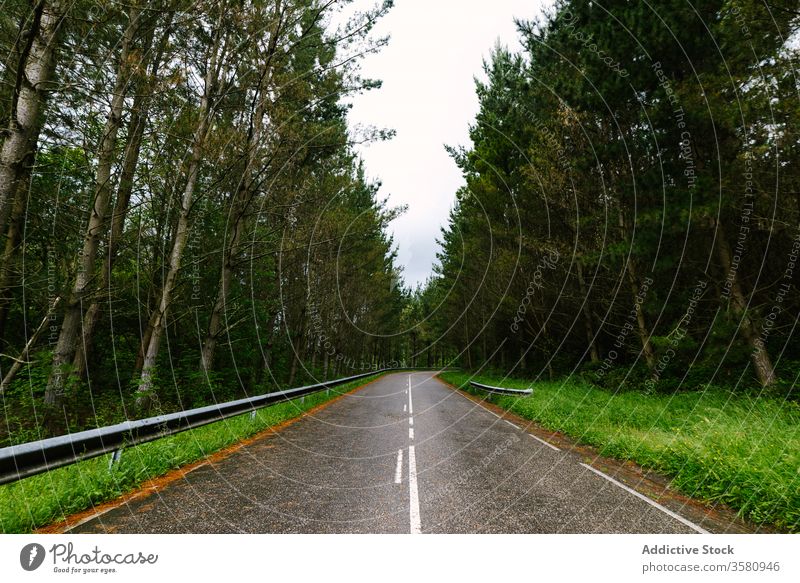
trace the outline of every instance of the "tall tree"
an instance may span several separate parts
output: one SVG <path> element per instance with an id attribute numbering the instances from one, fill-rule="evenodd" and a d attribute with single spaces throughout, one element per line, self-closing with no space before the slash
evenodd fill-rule
<path id="1" fill-rule="evenodd" d="M 92 290 L 100 240 L 106 226 L 106 220 L 113 188 L 111 175 L 117 149 L 117 136 L 123 121 L 123 108 L 130 86 L 133 72 L 140 63 L 135 62 L 134 42 L 141 26 L 141 9 L 134 1 L 128 9 L 127 20 L 121 39 L 121 44 L 114 83 L 110 97 L 110 105 L 98 148 L 95 184 L 83 245 L 71 294 L 61 327 L 59 338 L 53 356 L 52 372 L 46 389 L 45 402 L 55 404 L 63 393 L 65 380 L 68 374 L 64 367 L 72 363 L 76 348 L 76 340 L 80 334 L 84 300 Z M 150 47 L 144 47 L 146 52 Z"/>

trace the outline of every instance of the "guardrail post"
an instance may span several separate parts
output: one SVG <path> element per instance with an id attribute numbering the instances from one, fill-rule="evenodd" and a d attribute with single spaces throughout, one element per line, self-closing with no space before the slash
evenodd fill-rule
<path id="1" fill-rule="evenodd" d="M 119 464 L 121 457 L 122 449 L 117 449 L 112 452 L 109 462 L 108 469 L 111 470 L 117 465 Z"/>

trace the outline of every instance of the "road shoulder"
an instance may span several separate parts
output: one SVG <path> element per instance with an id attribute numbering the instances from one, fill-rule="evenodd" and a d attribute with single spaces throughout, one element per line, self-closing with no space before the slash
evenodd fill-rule
<path id="1" fill-rule="evenodd" d="M 630 461 L 615 459 L 600 455 L 596 448 L 578 442 L 566 434 L 550 430 L 535 422 L 520 416 L 470 393 L 464 391 L 436 375 L 434 378 L 460 395 L 501 418 L 517 426 L 545 444 L 576 456 L 585 464 L 673 512 L 682 516 L 712 533 L 728 534 L 771 533 L 770 529 L 753 524 L 740 518 L 735 511 L 723 504 L 711 504 L 687 496 L 670 487 L 670 479 L 666 476 L 646 469 Z"/>

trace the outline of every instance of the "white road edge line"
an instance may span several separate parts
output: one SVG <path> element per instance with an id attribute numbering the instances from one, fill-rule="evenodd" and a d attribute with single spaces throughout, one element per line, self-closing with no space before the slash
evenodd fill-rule
<path id="1" fill-rule="evenodd" d="M 504 419 L 504 421 L 516 429 L 520 429 L 517 425 L 510 421 Z"/>
<path id="2" fill-rule="evenodd" d="M 395 484 L 400 484 L 402 480 L 402 469 L 403 453 L 403 449 L 399 449 L 397 453 L 397 459 L 395 475 L 395 481 L 394 479 Z"/>
<path id="3" fill-rule="evenodd" d="M 555 451 L 561 451 L 559 448 L 543 440 L 532 434 L 527 434 L 531 437 L 539 442 Z M 480 405 L 481 409 L 491 414 L 500 419 L 502 419 L 502 417 L 496 413 L 485 407 Z M 472 403 L 476 403 L 470 399 L 461 393 L 461 391 L 455 388 L 454 392 L 463 398 L 466 399 Z M 504 420 L 509 423 L 515 427 L 519 428 L 508 420 Z"/>
<path id="4" fill-rule="evenodd" d="M 561 451 L 559 448 L 542 439 L 541 439 L 534 435 L 530 434 L 529 433 L 530 436 L 542 444 L 550 448 L 555 451 Z"/>
<path id="5" fill-rule="evenodd" d="M 417 478 L 417 474 L 415 454 L 415 446 L 409 445 L 409 476 L 410 512 L 410 534 L 421 534 L 421 527 Z"/>
<path id="6" fill-rule="evenodd" d="M 117 504 L 113 504 L 104 510 L 98 511 L 70 525 L 56 534 L 67 534 L 76 528 L 84 524 L 102 516 L 127 504 L 147 495 L 151 495 L 159 490 L 157 487 L 149 487 L 128 498 L 123 502 Z M 207 460 L 186 471 L 182 475 L 183 477 L 197 470 L 213 464 Z"/>
<path id="7" fill-rule="evenodd" d="M 413 421 L 413 417 L 409 417 L 409 425 L 412 426 L 413 426 L 414 422 Z"/>
<path id="8" fill-rule="evenodd" d="M 409 430 L 409 439 L 413 440 L 414 438 L 414 429 L 410 427 Z"/>
<path id="9" fill-rule="evenodd" d="M 711 534 L 699 526 L 681 516 L 649 498 L 621 483 L 613 478 L 585 463 L 580 463 L 580 465 L 586 468 L 615 485 L 644 501 L 692 529 L 701 534 Z"/>
<path id="10" fill-rule="evenodd" d="M 452 389 L 454 393 L 467 400 L 474 404 L 477 404 L 482 410 L 492 414 L 498 419 L 502 419 L 502 417 L 493 411 L 492 411 L 483 405 L 474 401 L 466 396 L 467 395 L 462 394 L 461 390 L 457 388 L 453 388 L 448 385 L 445 385 Z"/>

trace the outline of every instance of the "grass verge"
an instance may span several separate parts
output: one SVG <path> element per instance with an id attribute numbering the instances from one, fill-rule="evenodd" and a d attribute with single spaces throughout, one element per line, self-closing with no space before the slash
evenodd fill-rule
<path id="1" fill-rule="evenodd" d="M 0 486 L 0 533 L 24 533 L 61 520 L 74 513 L 122 495 L 149 479 L 160 476 L 171 470 L 201 459 L 268 428 L 297 417 L 345 392 L 353 390 L 370 382 L 381 375 L 375 375 L 336 388 L 328 394 L 321 392 L 259 410 L 253 419 L 248 413 L 125 450 L 119 463 L 109 470 L 109 454 L 9 484 Z"/>
<path id="2" fill-rule="evenodd" d="M 800 533 L 800 407 L 797 403 L 739 395 L 720 388 L 666 395 L 648 395 L 638 392 L 611 393 L 586 383 L 568 380 L 563 382 L 538 382 L 533 385 L 533 395 L 524 398 L 494 395 L 486 397 L 492 402 L 527 419 L 536 421 L 546 428 L 564 433 L 582 443 L 596 447 L 601 455 L 631 461 L 670 477 L 672 486 L 689 496 L 712 503 L 721 502 L 737 510 L 741 516 L 757 524 L 769 525 L 786 532 Z M 439 375 L 444 381 L 478 395 L 468 384 L 470 380 L 494 386 L 525 389 L 531 387 L 531 382 L 482 376 L 472 377 L 467 373 L 447 372 Z"/>

